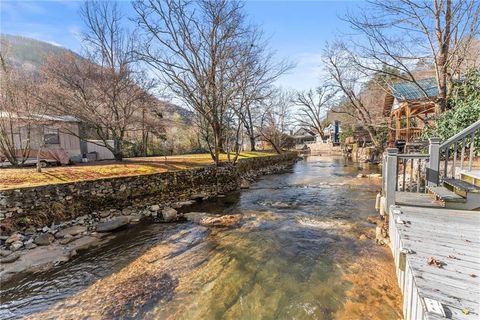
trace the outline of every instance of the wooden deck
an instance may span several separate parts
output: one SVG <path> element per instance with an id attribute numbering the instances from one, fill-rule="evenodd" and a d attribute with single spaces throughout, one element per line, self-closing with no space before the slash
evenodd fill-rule
<path id="1" fill-rule="evenodd" d="M 403 311 L 405 319 L 425 319 L 430 320 L 445 319 L 456 319 L 463 320 L 480 319 L 480 212 L 459 210 L 405 206 L 398 205 L 389 209 L 389 228 L 391 243 L 391 247 L 394 257 L 399 285 L 404 296 Z M 437 261 L 440 267 L 434 266 Z"/>

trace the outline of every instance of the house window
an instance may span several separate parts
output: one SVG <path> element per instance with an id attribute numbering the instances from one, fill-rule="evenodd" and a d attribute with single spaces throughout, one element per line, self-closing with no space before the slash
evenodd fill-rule
<path id="1" fill-rule="evenodd" d="M 44 130 L 44 140 L 45 144 L 49 145 L 54 144 L 60 144 L 59 131 L 58 129 L 45 127 Z"/>

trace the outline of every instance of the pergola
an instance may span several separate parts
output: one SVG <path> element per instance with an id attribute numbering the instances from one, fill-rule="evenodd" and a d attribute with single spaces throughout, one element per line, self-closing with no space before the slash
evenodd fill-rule
<path id="1" fill-rule="evenodd" d="M 392 142 L 399 140 L 403 140 L 406 142 L 413 142 L 419 139 L 425 124 L 427 116 L 435 113 L 435 104 L 432 98 L 437 97 L 438 91 L 436 81 L 433 77 L 417 81 L 418 85 L 411 82 L 402 82 L 394 84 L 390 86 L 390 92 L 385 96 L 384 110 L 384 114 L 391 117 L 391 123 L 396 127 L 390 134 L 389 140 Z"/>

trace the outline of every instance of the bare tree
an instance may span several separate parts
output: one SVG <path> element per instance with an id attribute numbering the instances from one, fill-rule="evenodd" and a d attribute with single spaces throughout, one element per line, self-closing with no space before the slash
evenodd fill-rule
<path id="1" fill-rule="evenodd" d="M 371 108 L 370 106 L 374 105 L 371 100 L 372 91 L 369 86 L 378 84 L 371 81 L 371 77 L 365 75 L 358 67 L 352 59 L 352 56 L 343 43 L 339 42 L 327 47 L 324 53 L 324 65 L 330 79 L 330 85 L 338 90 L 341 94 L 340 99 L 342 107 L 333 111 L 343 113 L 349 116 L 353 119 L 367 131 L 373 144 L 378 148 L 382 148 L 382 142 L 377 138 L 378 129 L 387 127 L 381 108 Z M 382 88 L 376 87 L 380 92 L 383 93 Z M 378 98 L 376 103 L 378 106 Z"/>
<path id="2" fill-rule="evenodd" d="M 0 52 L 0 151 L 0 155 L 4 157 L 14 166 L 22 165 L 29 156 L 31 149 L 31 141 L 30 137 L 32 126 L 34 126 L 38 115 L 41 111 L 32 94 L 36 89 L 36 81 L 33 75 L 19 69 L 14 69 L 10 67 L 4 52 Z"/>
<path id="3" fill-rule="evenodd" d="M 257 129 L 264 141 L 269 143 L 278 154 L 282 153 L 285 148 L 289 148 L 292 144 L 292 142 L 289 133 L 292 123 L 293 92 L 282 89 L 277 89 L 275 93 L 264 103 L 260 122 Z"/>
<path id="4" fill-rule="evenodd" d="M 135 116 L 155 101 L 148 91 L 154 85 L 148 80 L 143 71 L 139 69 L 134 52 L 134 35 L 121 27 L 122 16 L 115 2 L 95 2 L 89 1 L 84 3 L 81 12 L 86 28 L 83 37 L 85 53 L 85 59 L 72 54 L 67 54 L 61 57 L 51 57 L 43 70 L 47 79 L 46 94 L 43 100 L 52 112 L 71 115 L 82 121 L 89 131 L 93 133 L 114 155 L 116 160 L 123 160 L 123 148 L 126 132 L 134 127 Z M 106 141 L 111 139 L 115 142 L 113 147 Z"/>
<path id="5" fill-rule="evenodd" d="M 260 135 L 255 129 L 256 125 L 260 119 L 261 104 L 275 93 L 274 82 L 280 77 L 294 67 L 294 64 L 284 59 L 276 63 L 274 53 L 268 50 L 267 44 L 263 39 L 263 34 L 259 29 L 254 28 L 251 34 L 251 40 L 247 42 L 247 46 L 243 53 L 245 58 L 243 61 L 242 70 L 238 78 L 239 92 L 238 102 L 236 105 L 237 114 L 245 129 L 250 143 L 250 150 L 255 151 L 256 138 Z"/>
<path id="6" fill-rule="evenodd" d="M 361 14 L 351 15 L 347 18 L 354 30 L 361 34 L 362 40 L 350 42 L 350 48 L 355 48 L 354 62 L 365 71 L 376 73 L 384 73 L 394 78 L 412 82 L 418 85 L 415 69 L 419 63 L 431 65 L 435 73 L 438 89 L 438 95 L 435 100 L 437 114 L 445 109 L 448 90 L 454 76 L 458 74 L 464 61 L 462 58 L 469 49 L 473 40 L 478 36 L 479 28 L 480 3 L 475 0 L 461 0 L 457 1 L 447 0 L 424 0 L 420 1 L 412 0 L 370 0 L 368 7 L 363 10 Z M 393 74 L 391 70 L 399 70 Z M 429 96 L 424 91 L 426 99 Z"/>
<path id="7" fill-rule="evenodd" d="M 157 71 L 159 76 L 174 95 L 195 111 L 202 129 L 202 135 L 207 143 L 212 157 L 218 166 L 220 159 L 220 153 L 225 147 L 225 139 L 228 134 L 224 131 L 232 119 L 239 120 L 248 127 L 253 137 L 253 114 L 251 110 L 252 101 L 260 99 L 260 92 L 267 82 L 273 80 L 284 71 L 274 66 L 266 53 L 260 37 L 255 28 L 246 23 L 240 1 L 219 0 L 202 0 L 195 2 L 180 0 L 136 1 L 133 6 L 138 14 L 137 22 L 145 37 L 145 44 L 139 51 L 140 57 Z M 231 110 L 236 111 L 236 117 L 232 116 Z"/>
<path id="8" fill-rule="evenodd" d="M 323 141 L 324 139 L 324 130 L 329 124 L 328 119 L 326 119 L 327 111 L 331 109 L 337 101 L 337 96 L 338 90 L 332 89 L 330 86 L 325 85 L 317 87 L 313 90 L 311 89 L 307 91 L 297 92 L 294 102 L 300 107 L 297 113 L 296 120 L 300 126 L 307 128 L 311 130 L 320 136 Z"/>

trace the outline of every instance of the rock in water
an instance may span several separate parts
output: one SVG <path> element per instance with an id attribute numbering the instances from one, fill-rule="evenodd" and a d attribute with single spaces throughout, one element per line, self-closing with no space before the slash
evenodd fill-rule
<path id="1" fill-rule="evenodd" d="M 5 257 L 11 254 L 13 252 L 9 250 L 0 249 L 0 255 L 1 257 Z"/>
<path id="2" fill-rule="evenodd" d="M 78 226 L 74 226 L 61 230 L 55 234 L 55 237 L 58 238 L 63 238 L 67 235 L 69 235 L 74 236 L 82 233 L 86 231 L 87 229 L 85 226 L 77 225 Z"/>
<path id="3" fill-rule="evenodd" d="M 207 194 L 201 193 L 197 193 L 199 194 L 194 194 L 190 196 L 191 200 L 198 201 L 204 200 L 202 199 L 207 196 L 205 195 Z"/>
<path id="4" fill-rule="evenodd" d="M 13 253 L 6 257 L 1 258 L 0 260 L 0 264 L 7 263 L 11 263 L 17 260 L 20 256 L 20 254 L 18 253 Z"/>
<path id="5" fill-rule="evenodd" d="M 115 230 L 116 230 L 129 224 L 129 217 L 117 217 L 115 219 L 101 223 L 97 224 L 96 231 L 99 232 L 109 232 Z"/>
<path id="6" fill-rule="evenodd" d="M 21 241 L 13 241 L 15 242 L 11 243 L 9 249 L 12 251 L 16 251 L 20 249 L 22 246 L 23 248 L 23 242 Z"/>
<path id="7" fill-rule="evenodd" d="M 97 243 L 101 240 L 97 238 L 92 236 L 84 236 L 69 243 L 68 246 L 70 249 L 77 250 L 84 250 L 97 244 Z"/>
<path id="8" fill-rule="evenodd" d="M 34 239 L 34 243 L 37 245 L 42 246 L 48 245 L 52 243 L 54 239 L 54 237 L 52 234 L 48 233 L 44 233 L 39 235 Z"/>
<path id="9" fill-rule="evenodd" d="M 175 209 L 171 208 L 166 208 L 162 210 L 162 217 L 163 221 L 168 222 L 175 221 L 178 219 L 177 212 Z"/>
<path id="10" fill-rule="evenodd" d="M 7 245 L 17 241 L 22 241 L 24 238 L 23 234 L 15 233 L 13 234 L 7 238 L 5 242 Z"/>
<path id="11" fill-rule="evenodd" d="M 240 188 L 243 189 L 248 189 L 250 188 L 250 184 L 249 181 L 245 180 L 247 179 L 242 179 L 240 183 Z"/>
<path id="12" fill-rule="evenodd" d="M 182 207 L 191 205 L 195 203 L 196 202 L 192 200 L 188 200 L 186 201 L 181 201 L 174 204 L 171 206 L 175 209 L 178 209 Z"/>
<path id="13" fill-rule="evenodd" d="M 150 211 L 155 212 L 159 211 L 160 210 L 160 206 L 158 205 L 153 205 L 149 207 Z"/>
<path id="14" fill-rule="evenodd" d="M 235 214 L 231 215 L 225 215 L 216 217 L 208 216 L 207 216 L 200 218 L 199 223 L 200 225 L 204 226 L 213 227 L 211 226 L 218 227 L 222 227 L 233 226 L 239 223 L 242 219 L 242 215 L 240 214 Z"/>
<path id="15" fill-rule="evenodd" d="M 191 222 L 199 223 L 201 218 L 208 216 L 208 213 L 204 212 L 188 212 L 190 213 L 185 213 L 184 216 L 188 221 L 193 221 Z"/>

